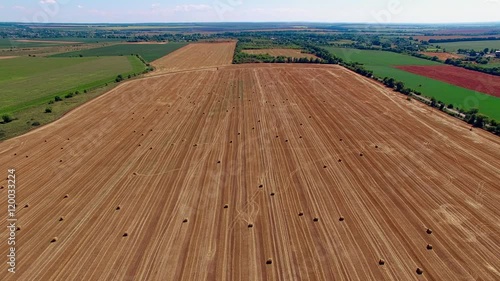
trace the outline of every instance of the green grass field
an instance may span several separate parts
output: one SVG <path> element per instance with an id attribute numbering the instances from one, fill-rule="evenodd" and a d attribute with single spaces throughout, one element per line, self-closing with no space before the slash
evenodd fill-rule
<path id="1" fill-rule="evenodd" d="M 105 42 L 111 43 L 116 42 L 118 43 L 123 41 L 123 39 L 109 38 L 81 38 L 65 37 L 60 38 L 49 38 L 29 39 L 32 40 L 51 41 L 49 42 L 20 42 L 15 39 L 0 39 L 0 49 L 21 48 L 52 47 L 50 46 L 72 45 L 65 42 L 75 42 L 84 44 L 89 43 L 107 43 Z"/>
<path id="2" fill-rule="evenodd" d="M 486 41 L 468 41 L 458 42 L 440 43 L 436 43 L 433 45 L 439 46 L 444 49 L 448 52 L 455 52 L 459 49 L 472 49 L 477 51 L 481 51 L 486 48 L 493 49 L 500 49 L 500 40 L 490 40 Z"/>
<path id="3" fill-rule="evenodd" d="M 162 57 L 188 44 L 185 43 L 169 43 L 167 44 L 119 44 L 111 46 L 104 47 L 85 50 L 65 53 L 55 55 L 52 57 L 77 57 L 81 55 L 84 57 L 103 56 L 117 56 L 134 54 L 138 54 L 142 57 L 147 61 L 150 62 Z"/>
<path id="4" fill-rule="evenodd" d="M 500 63 L 488 63 L 490 64 L 482 65 L 478 65 L 484 68 L 491 68 L 500 67 Z"/>
<path id="5" fill-rule="evenodd" d="M 69 45 L 66 43 L 62 43 L 55 41 L 53 42 L 55 43 L 43 42 L 20 42 L 15 40 L 7 39 L 0 39 L 0 49 L 21 48 L 26 48 L 45 47 L 52 46 Z"/>
<path id="6" fill-rule="evenodd" d="M 403 82 L 406 86 L 422 93 L 426 96 L 435 98 L 442 101 L 447 104 L 452 104 L 456 107 L 467 109 L 474 107 L 478 108 L 482 114 L 486 115 L 496 120 L 500 120 L 500 98 L 498 98 L 453 85 L 443 82 L 397 69 L 393 66 L 402 65 L 439 65 L 439 63 L 410 56 L 395 53 L 382 51 L 363 50 L 326 47 L 333 54 L 349 62 L 358 62 L 363 64 L 365 68 L 373 71 L 375 76 L 381 78 L 390 77 Z"/>
<path id="7" fill-rule="evenodd" d="M 130 74 L 141 73 L 145 68 L 144 64 L 135 56 L 117 57 L 67 58 L 39 58 L 23 57 L 5 60 L 0 62 L 0 97 L 0 115 L 7 114 L 13 114 L 31 107 L 45 104 L 57 95 L 63 97 L 67 93 L 100 87 L 107 83 L 113 82 L 117 75 L 121 74 L 125 77 Z"/>

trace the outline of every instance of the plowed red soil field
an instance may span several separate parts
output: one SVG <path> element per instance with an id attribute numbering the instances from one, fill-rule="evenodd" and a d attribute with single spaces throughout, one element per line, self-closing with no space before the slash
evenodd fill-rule
<path id="1" fill-rule="evenodd" d="M 60 120 L 23 136 L 0 143 L 0 208 L 7 217 L 7 168 L 15 168 L 17 185 L 17 269 L 15 274 L 7 273 L 7 226 L 0 227 L 1 280 L 298 280 L 497 280 L 500 276 L 500 207 L 500 138 L 479 130 L 470 131 L 467 125 L 386 89 L 372 81 L 338 66 L 314 65 L 271 65 L 259 64 L 172 73 L 128 82 L 73 111 Z"/>
<path id="2" fill-rule="evenodd" d="M 440 65 L 441 66 L 397 66 L 399 69 L 416 74 L 431 78 L 469 89 L 479 92 L 488 94 L 493 96 L 500 97 L 500 77 L 465 69 L 460 67 Z"/>

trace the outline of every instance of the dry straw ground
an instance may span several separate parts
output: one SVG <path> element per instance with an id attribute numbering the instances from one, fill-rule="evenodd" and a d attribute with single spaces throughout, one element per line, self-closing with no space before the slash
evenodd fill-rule
<path id="1" fill-rule="evenodd" d="M 481 130 L 473 130 L 457 120 L 389 91 L 372 81 L 337 66 L 313 65 L 259 65 L 217 67 L 167 74 L 129 82 L 73 111 L 57 122 L 26 135 L 0 143 L 0 172 L 15 166 L 18 180 L 18 219 L 22 227 L 18 234 L 18 272 L 14 275 L 7 273 L 7 263 L 0 263 L 0 280 L 346 280 L 499 280 L 500 226 L 498 222 L 500 215 L 500 139 Z M 177 66 L 164 59 L 169 68 L 192 68 L 222 64 L 223 60 L 205 61 L 198 43 L 171 55 Z M 0 210 L 6 210 L 7 182 L 2 179 L 0 194 Z M 0 253 L 8 251 L 5 226 L 0 235 Z"/>

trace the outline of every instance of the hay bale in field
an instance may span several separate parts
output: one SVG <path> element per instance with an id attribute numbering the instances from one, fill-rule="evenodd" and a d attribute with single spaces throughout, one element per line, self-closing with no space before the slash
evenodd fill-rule
<path id="1" fill-rule="evenodd" d="M 121 210 L 121 206 L 118 206 L 114 209 L 118 211 L 119 210 Z"/>
<path id="2" fill-rule="evenodd" d="M 325 169 L 328 167 L 326 165 L 322 167 Z"/>
<path id="3" fill-rule="evenodd" d="M 299 216 L 303 216 L 305 214 L 303 212 L 299 212 L 298 214 Z"/>
<path id="4" fill-rule="evenodd" d="M 25 208 L 29 208 L 29 204 L 27 204 L 23 207 Z"/>
<path id="5" fill-rule="evenodd" d="M 267 265 L 271 265 L 273 261 L 272 260 L 270 257 L 269 259 L 267 259 L 266 263 Z"/>
<path id="6" fill-rule="evenodd" d="M 220 164 L 221 163 L 220 159 L 218 162 L 217 160 L 217 164 Z"/>
<path id="7" fill-rule="evenodd" d="M 225 204 L 223 208 L 226 209 L 228 209 L 229 205 L 227 204 Z"/>
<path id="8" fill-rule="evenodd" d="M 275 196 L 275 193 L 273 192 L 269 194 L 272 196 Z"/>
<path id="9" fill-rule="evenodd" d="M 53 243 L 57 242 L 58 240 L 58 238 L 57 237 L 53 237 L 50 242 Z"/>
<path id="10" fill-rule="evenodd" d="M 378 149 L 380 147 L 377 145 L 375 145 L 375 148 Z"/>
<path id="11" fill-rule="evenodd" d="M 432 250 L 433 248 L 434 247 L 430 244 L 427 244 L 426 248 L 429 250 Z"/>
<path id="12" fill-rule="evenodd" d="M 339 219 L 340 222 L 342 222 L 346 219 L 342 216 L 340 216 Z"/>
<path id="13" fill-rule="evenodd" d="M 248 228 L 253 228 L 253 224 L 249 223 L 251 224 L 248 224 Z"/>
<path id="14" fill-rule="evenodd" d="M 187 223 L 188 221 L 188 219 L 186 217 L 183 221 L 183 223 Z"/>
<path id="15" fill-rule="evenodd" d="M 339 164 L 341 162 L 343 161 L 340 159 L 338 159 Z"/>
<path id="16" fill-rule="evenodd" d="M 360 153 L 360 156 L 363 157 L 363 153 Z"/>
<path id="17" fill-rule="evenodd" d="M 384 265 L 385 264 L 385 260 L 381 259 L 379 261 L 379 265 Z"/>
<path id="18" fill-rule="evenodd" d="M 431 230 L 433 229 L 427 228 L 426 233 L 428 234 L 432 234 L 433 231 Z"/>
<path id="19" fill-rule="evenodd" d="M 67 194 L 63 196 L 65 197 L 63 198 L 69 198 L 69 195 Z"/>
<path id="20" fill-rule="evenodd" d="M 418 275 L 422 275 L 423 273 L 423 269 L 419 268 L 418 269 L 417 267 L 416 272 Z"/>
<path id="21" fill-rule="evenodd" d="M 123 237 L 128 237 L 129 234 L 126 232 L 123 234 Z"/>
<path id="22" fill-rule="evenodd" d="M 17 226 L 16 231 L 20 231 L 21 229 L 21 227 L 19 226 Z"/>
<path id="23" fill-rule="evenodd" d="M 317 218 L 316 216 L 314 219 L 313 217 L 313 222 L 318 222 L 319 220 L 318 216 Z"/>
<path id="24" fill-rule="evenodd" d="M 261 184 L 260 183 L 259 188 L 263 188 L 263 184 Z"/>
<path id="25" fill-rule="evenodd" d="M 60 217 L 59 220 L 60 221 L 64 221 L 64 217 Z"/>

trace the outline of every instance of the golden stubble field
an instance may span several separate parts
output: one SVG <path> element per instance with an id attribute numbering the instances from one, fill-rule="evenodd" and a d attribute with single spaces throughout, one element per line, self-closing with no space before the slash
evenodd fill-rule
<path id="1" fill-rule="evenodd" d="M 222 62 L 206 63 L 198 70 L 197 48 L 191 46 L 188 60 L 193 60 L 193 70 L 167 74 L 128 82 L 73 111 L 60 120 L 23 136 L 0 143 L 1 198 L 0 209 L 7 210 L 7 168 L 17 168 L 17 274 L 7 273 L 6 254 L 0 268 L 0 280 L 366 280 L 499 280 L 500 225 L 498 221 L 500 214 L 500 139 L 481 130 L 470 131 L 467 125 L 382 87 L 374 82 L 338 66 L 318 65 L 248 65 L 208 67 Z M 0 252 L 7 253 L 7 231 L 3 226 L 0 235 Z"/>

